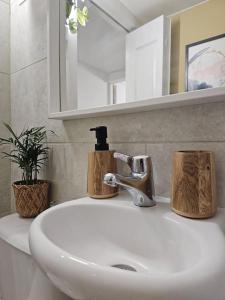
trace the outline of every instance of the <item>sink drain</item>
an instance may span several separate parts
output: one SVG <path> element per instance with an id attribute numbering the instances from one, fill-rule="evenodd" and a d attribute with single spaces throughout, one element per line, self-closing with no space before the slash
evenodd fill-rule
<path id="1" fill-rule="evenodd" d="M 112 266 L 112 267 L 124 270 L 130 271 L 137 272 L 136 269 L 131 266 L 124 264 L 115 264 L 113 265 Z"/>

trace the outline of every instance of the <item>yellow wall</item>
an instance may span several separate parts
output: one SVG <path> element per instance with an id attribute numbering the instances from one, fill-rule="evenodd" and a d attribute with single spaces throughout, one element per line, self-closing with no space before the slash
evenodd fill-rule
<path id="1" fill-rule="evenodd" d="M 200 5 L 194 7 L 181 13 L 171 17 L 172 28 L 171 53 L 171 93 L 181 92 L 185 91 L 185 46 L 192 43 L 214 36 L 225 33 L 225 0 L 210 0 Z"/>

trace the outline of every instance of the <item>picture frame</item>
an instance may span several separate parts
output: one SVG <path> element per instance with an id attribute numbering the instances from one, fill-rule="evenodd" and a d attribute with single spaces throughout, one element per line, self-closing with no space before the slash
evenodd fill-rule
<path id="1" fill-rule="evenodd" d="M 220 35 L 219 35 L 190 44 L 186 46 L 186 53 L 185 57 L 186 63 L 185 81 L 186 85 L 186 91 L 191 91 L 203 89 L 221 87 L 225 87 L 225 33 Z"/>

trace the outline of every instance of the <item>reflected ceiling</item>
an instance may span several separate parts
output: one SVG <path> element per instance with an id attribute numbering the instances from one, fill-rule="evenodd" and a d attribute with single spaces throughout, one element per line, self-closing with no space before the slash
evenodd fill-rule
<path id="1" fill-rule="evenodd" d="M 153 19 L 163 14 L 166 15 L 170 15 L 187 8 L 192 6 L 203 2 L 207 2 L 208 1 L 196 0 L 118 0 L 127 7 L 134 16 L 136 16 L 141 23 L 144 23 Z"/>

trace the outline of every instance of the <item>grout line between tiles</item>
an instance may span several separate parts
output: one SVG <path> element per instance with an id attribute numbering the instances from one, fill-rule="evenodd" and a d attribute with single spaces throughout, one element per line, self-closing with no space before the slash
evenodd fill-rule
<path id="1" fill-rule="evenodd" d="M 147 145 L 152 144 L 191 144 L 208 143 L 206 144 L 214 143 L 218 143 L 222 144 L 225 143 L 225 140 L 221 140 L 217 141 L 218 140 L 212 141 L 182 141 L 178 140 L 180 141 L 152 141 L 146 142 L 141 141 L 135 142 L 131 141 L 125 142 L 116 141 L 118 142 L 110 142 L 109 140 L 109 144 L 115 144 L 113 145 L 120 144 L 126 144 L 124 145 L 131 144 L 140 144 L 145 145 L 145 146 L 147 150 Z M 70 141 L 63 142 L 65 141 L 59 142 L 53 142 L 51 141 L 47 143 L 50 144 L 60 144 L 58 145 L 65 144 L 89 144 L 91 145 L 95 142 L 93 141 L 80 141 L 74 142 L 75 141 L 68 142 Z"/>
<path id="2" fill-rule="evenodd" d="M 153 144 L 178 144 L 176 143 L 182 144 L 199 143 L 225 143 L 225 140 L 210 140 L 212 141 L 207 140 L 203 140 L 189 141 L 184 141 L 179 140 L 175 141 L 140 141 L 132 142 L 134 141 L 122 142 L 111 142 L 112 145 L 112 143 L 115 144 L 146 144 L 144 145 Z"/>
<path id="3" fill-rule="evenodd" d="M 0 74 L 10 76 L 10 73 L 5 72 L 1 72 L 0 70 Z M 0 0 L 0 1 L 1 1 L 2 0 Z M 1 300 L 1 299 L 0 298 L 0 300 Z"/>
<path id="4" fill-rule="evenodd" d="M 10 6 L 10 3 L 4 0 L 0 0 L 0 2 L 1 2 L 9 6 Z M 0 300 L 1 300 L 1 299 L 0 298 Z"/>
<path id="5" fill-rule="evenodd" d="M 11 75 L 13 75 L 30 67 L 43 61 L 47 59 L 47 57 L 45 57 L 32 63 L 28 65 L 23 67 L 20 69 L 16 71 L 11 73 Z"/>

